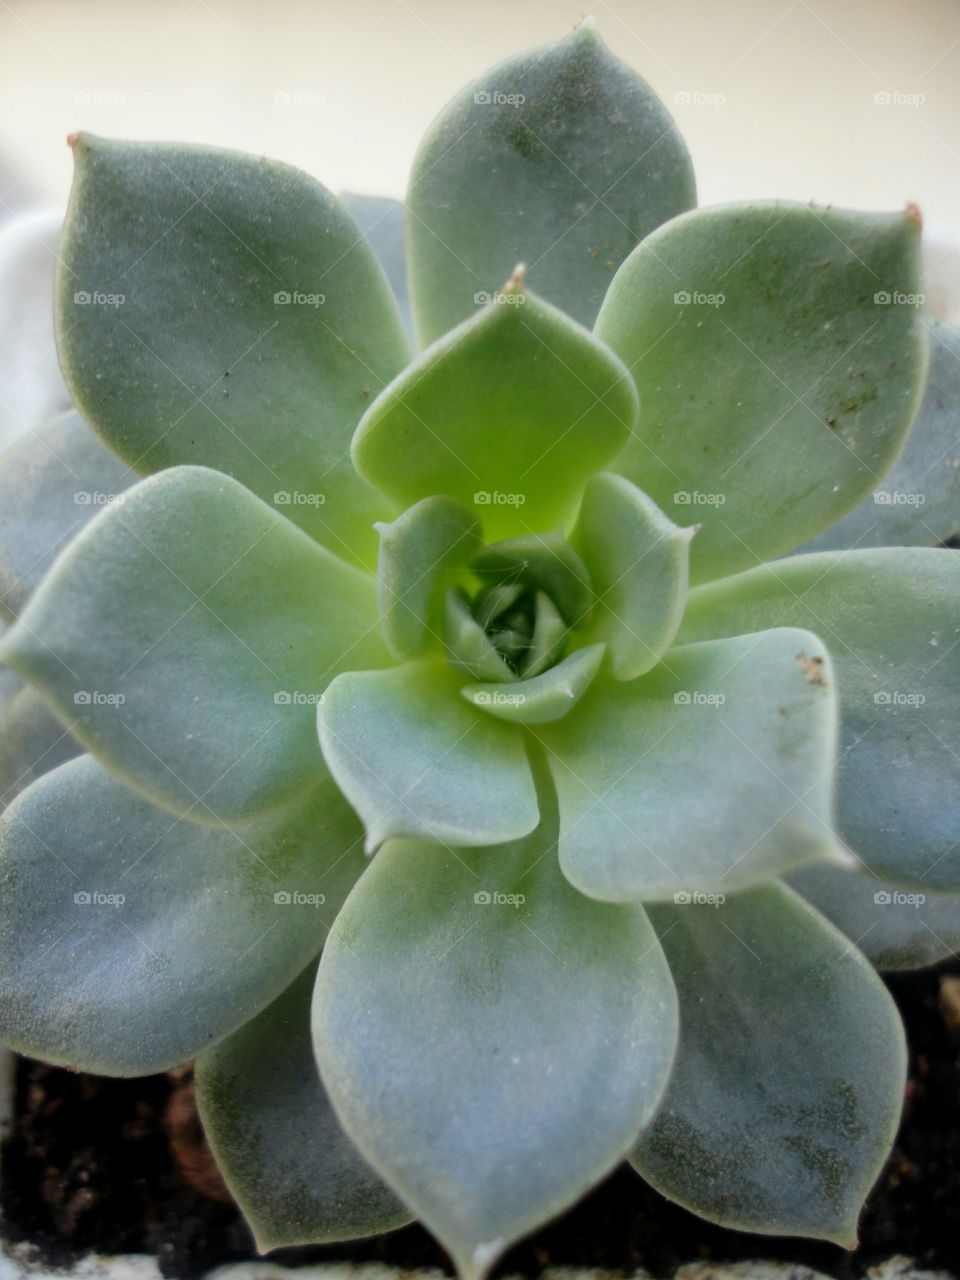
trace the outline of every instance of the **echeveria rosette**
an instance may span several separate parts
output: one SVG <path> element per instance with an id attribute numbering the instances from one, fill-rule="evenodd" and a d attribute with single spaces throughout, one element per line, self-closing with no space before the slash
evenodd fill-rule
<path id="1" fill-rule="evenodd" d="M 583 25 L 570 38 L 494 69 L 448 105 L 418 153 L 408 204 L 410 294 L 423 348 L 410 363 L 401 316 L 367 241 L 331 193 L 285 165 L 214 150 L 80 138 L 58 297 L 61 360 L 78 409 L 20 440 L 0 467 L 0 584 L 11 627 L 2 642 L 0 778 L 0 1036 L 29 1054 L 111 1074 L 140 1074 L 196 1057 L 199 1102 L 212 1148 L 262 1248 L 372 1234 L 421 1217 L 470 1278 L 626 1158 L 663 1193 L 721 1224 L 853 1243 L 860 1206 L 893 1140 L 905 1079 L 902 1027 L 875 968 L 931 963 L 960 941 L 960 780 L 956 766 L 960 567 L 952 552 L 926 547 L 833 550 L 772 562 L 867 500 L 893 464 L 921 476 L 950 448 L 949 376 L 938 356 L 916 431 L 904 446 L 926 382 L 926 340 L 917 295 L 919 217 L 752 204 L 695 211 L 689 157 L 662 105 Z M 933 536 L 897 529 L 901 541 L 937 541 L 950 505 L 940 466 Z"/>

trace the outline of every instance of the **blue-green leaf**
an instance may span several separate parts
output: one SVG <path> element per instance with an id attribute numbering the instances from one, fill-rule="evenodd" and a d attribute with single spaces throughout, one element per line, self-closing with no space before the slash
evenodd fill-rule
<path id="1" fill-rule="evenodd" d="M 880 878 L 934 892 L 960 891 L 960 768 L 954 748 L 960 714 L 960 558 L 947 550 L 903 548 L 827 553 L 789 559 L 692 591 L 679 639 L 689 642 L 773 626 L 800 626 L 816 631 L 829 647 L 834 661 L 841 709 L 841 746 L 838 764 L 838 830 L 846 843 Z"/>
<path id="2" fill-rule="evenodd" d="M 563 313 L 525 290 L 515 278 L 503 294 L 421 354 L 368 408 L 353 439 L 352 455 L 359 473 L 402 507 L 441 493 L 482 514 L 485 536 L 492 540 L 556 529 L 566 521 L 588 475 L 620 451 L 634 424 L 638 412 L 636 389 L 623 366 L 610 350 Z"/>
<path id="3" fill-rule="evenodd" d="M 314 1039 L 324 1083 L 342 1123 L 365 1157 L 451 1252 L 464 1278 L 482 1277 L 511 1242 L 577 1199 L 620 1160 L 657 1106 L 669 1074 L 677 1032 L 675 994 L 659 945 L 641 908 L 593 903 L 568 886 L 557 869 L 555 801 L 546 792 L 543 825 L 525 841 L 489 849 L 445 850 L 409 841 L 393 841 L 380 851 L 338 918 L 322 957 L 313 1010 Z"/>
<path id="4" fill-rule="evenodd" d="M 540 731 L 556 781 L 561 812 L 560 861 L 565 874 L 582 893 L 608 901 L 655 900 L 692 892 L 732 892 L 809 860 L 831 856 L 835 849 L 831 828 L 837 728 L 837 702 L 830 659 L 820 639 L 808 632 L 785 628 L 674 649 L 648 675 L 629 683 L 598 679 L 583 702 L 566 718 Z"/>
<path id="5" fill-rule="evenodd" d="M 408 250 L 416 325 L 423 342 L 431 342 L 470 313 L 478 295 L 494 293 L 515 262 L 528 262 L 534 288 L 583 324 L 592 324 L 613 273 L 634 247 L 659 224 L 695 204 L 695 182 L 688 152 L 671 118 L 648 84 L 604 47 L 590 17 L 563 40 L 532 49 L 493 68 L 460 91 L 443 110 L 422 143 L 414 163 L 408 199 Z"/>
<path id="6" fill-rule="evenodd" d="M 783 553 L 827 526 L 869 493 L 894 461 L 919 406 L 926 372 L 926 336 L 918 304 L 920 296 L 920 222 L 914 209 L 900 214 L 859 213 L 801 205 L 768 203 L 731 205 L 696 211 L 671 221 L 641 244 L 616 275 L 597 322 L 597 333 L 628 363 L 645 406 L 640 425 L 613 468 L 642 488 L 673 519 L 693 515 L 703 526 L 691 550 L 691 577 L 696 582 L 721 577 Z"/>
<path id="7" fill-rule="evenodd" d="M 445 592 L 452 575 L 465 565 L 471 554 L 480 544 L 481 527 L 478 518 L 456 502 L 443 497 L 425 498 L 408 509 L 392 523 L 379 525 L 378 590 L 381 626 L 390 649 L 398 658 L 419 656 L 430 647 L 440 648 Z"/>
<path id="8" fill-rule="evenodd" d="M 505 685 L 498 683 L 477 683 L 464 686 L 459 693 L 474 706 L 497 718 L 522 724 L 541 724 L 553 722 L 568 714 L 588 690 L 600 666 L 604 653 L 604 645 L 598 644 L 579 649 L 541 674 Z"/>
<path id="9" fill-rule="evenodd" d="M 324 773 L 315 738 L 315 706 L 320 693 L 339 670 L 388 661 L 378 633 L 374 579 L 339 560 L 230 477 L 204 468 L 174 468 L 140 483 L 100 515 L 64 552 L 13 628 L 0 640 L 0 656 L 35 684 L 79 740 L 116 773 L 160 805 L 199 822 L 251 817 L 303 790 Z"/>
<path id="10" fill-rule="evenodd" d="M 282 991 L 319 949 L 343 899 L 364 864 L 359 825 L 329 778 L 285 809 L 244 827 L 204 827 L 181 821 L 147 803 L 108 774 L 88 755 L 49 771 L 16 799 L 0 820 L 0 1041 L 32 1056 L 105 1075 L 139 1075 L 163 1070 L 195 1056 L 256 1014 Z"/>
<path id="11" fill-rule="evenodd" d="M 960 895 L 929 893 L 885 883 L 871 874 L 831 867 L 810 866 L 802 868 L 788 877 L 789 884 L 849 937 L 854 945 L 880 970 L 911 970 L 937 963 L 960 952 Z"/>
<path id="12" fill-rule="evenodd" d="M 329 686 L 318 710 L 319 738 L 326 764 L 367 828 L 367 848 L 371 852 L 392 836 L 412 835 L 469 846 L 495 844 L 528 834 L 539 822 L 536 794 L 520 732 L 467 705 L 458 692 L 463 679 L 443 661 L 424 661 L 386 670 L 344 673 Z"/>
<path id="13" fill-rule="evenodd" d="M 197 1101 L 206 1136 L 220 1170 L 252 1230 L 261 1253 L 282 1246 L 347 1240 L 388 1231 L 407 1224 L 412 1217 L 362 1160 L 335 1117 L 320 1080 L 314 1056 L 310 1028 L 310 1006 L 316 970 L 312 963 L 272 1005 L 197 1059 L 195 1072 Z"/>
<path id="14" fill-rule="evenodd" d="M 243 153 L 175 144 L 112 141 L 84 134 L 73 140 L 76 174 L 63 237 L 57 304 L 59 348 L 67 382 L 82 414 L 123 459 L 143 474 L 180 464 L 201 464 L 229 473 L 267 502 L 272 502 L 336 553 L 372 566 L 376 548 L 373 521 L 392 515 L 389 506 L 354 474 L 347 451 L 351 435 L 366 405 L 407 361 L 407 346 L 399 315 L 380 267 L 359 228 L 325 187 L 292 167 Z"/>
<path id="15" fill-rule="evenodd" d="M 856 1247 L 858 1213 L 893 1144 L 906 1082 L 906 1055 L 902 1025 L 890 995 L 857 951 L 801 899 L 783 887 L 769 886 L 731 898 L 720 907 L 663 905 L 650 909 L 680 996 L 681 1035 L 674 1074 L 659 1114 L 631 1157 L 638 1171 L 663 1194 L 711 1221 L 732 1228 L 768 1234 L 810 1236 Z"/>
<path id="16" fill-rule="evenodd" d="M 948 325 L 930 324 L 931 356 L 923 402 L 909 434 L 904 451 L 877 489 L 864 501 L 800 549 L 805 552 L 834 549 L 905 545 L 935 546 L 960 533 L 960 331 Z"/>
<path id="17" fill-rule="evenodd" d="M 698 527 L 680 528 L 667 518 L 650 499 L 626 479 L 609 473 L 598 473 L 587 484 L 572 537 L 588 568 L 597 610 L 592 633 L 607 643 L 615 679 L 632 680 L 654 667 L 673 640 L 679 626 L 686 597 L 690 541 Z"/>

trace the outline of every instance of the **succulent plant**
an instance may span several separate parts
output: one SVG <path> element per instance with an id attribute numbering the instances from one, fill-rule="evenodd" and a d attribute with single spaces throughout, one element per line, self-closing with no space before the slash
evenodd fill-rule
<path id="1" fill-rule="evenodd" d="M 918 210 L 882 215 L 775 202 L 697 209 L 689 155 L 662 104 L 585 23 L 566 39 L 500 65 L 449 103 L 420 147 L 406 207 L 409 286 L 419 352 L 411 359 L 405 323 L 369 243 L 396 220 L 395 205 L 362 205 L 368 238 L 336 198 L 302 172 L 252 156 L 186 146 L 72 138 L 77 172 L 63 239 L 56 305 L 61 364 L 77 408 L 21 438 L 0 469 L 0 567 L 8 616 L 2 768 L 10 804 L 0 833 L 0 1036 L 32 1056 L 112 1075 L 148 1074 L 195 1058 L 199 1105 L 213 1151 L 262 1248 L 367 1235 L 422 1218 L 468 1277 L 482 1276 L 510 1243 L 571 1203 L 625 1158 L 659 1191 L 716 1223 L 853 1244 L 858 1211 L 893 1142 L 906 1080 L 903 1029 L 876 967 L 911 967 L 947 956 L 960 936 L 960 775 L 957 767 L 960 559 L 937 545 L 957 530 L 957 334 L 926 327 L 920 306 Z M 878 484 L 894 465 L 932 502 L 889 500 L 898 522 L 876 537 Z M 788 556 L 814 537 L 831 549 Z"/>

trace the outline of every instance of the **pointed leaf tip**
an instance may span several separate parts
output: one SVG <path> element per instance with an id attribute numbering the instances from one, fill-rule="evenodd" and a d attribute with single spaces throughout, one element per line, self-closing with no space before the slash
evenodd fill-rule
<path id="1" fill-rule="evenodd" d="M 589 17 L 558 41 L 530 50 L 494 67 L 458 93 L 430 128 L 414 162 L 408 198 L 408 248 L 413 309 L 422 343 L 431 342 L 472 313 L 476 292 L 494 290 L 509 259 L 531 262 L 532 287 L 586 326 L 592 325 L 613 273 L 646 234 L 696 203 L 691 158 L 671 118 L 648 84 L 607 49 Z M 605 193 L 603 200 L 583 201 L 587 190 Z"/>

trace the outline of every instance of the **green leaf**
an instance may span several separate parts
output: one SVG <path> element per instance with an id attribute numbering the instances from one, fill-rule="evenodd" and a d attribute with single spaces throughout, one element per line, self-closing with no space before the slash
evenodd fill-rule
<path id="1" fill-rule="evenodd" d="M 831 823 L 837 727 L 836 700 L 831 662 L 821 641 L 808 632 L 785 628 L 671 650 L 660 666 L 633 683 L 596 680 L 590 694 L 570 716 L 541 732 L 559 792 L 561 818 L 560 859 L 565 875 L 583 894 L 609 901 L 656 900 L 691 891 L 733 891 L 833 851 Z"/>
<path id="2" fill-rule="evenodd" d="M 453 97 L 426 135 L 414 163 L 408 199 L 408 249 L 416 325 L 423 341 L 430 342 L 471 313 L 478 291 L 495 292 L 515 262 L 529 262 L 533 287 L 584 325 L 592 325 L 613 272 L 636 245 L 658 225 L 696 203 L 695 184 L 689 154 L 669 114 L 644 80 L 607 50 L 589 18 L 563 40 L 531 50 L 493 68 Z"/>
<path id="3" fill-rule="evenodd" d="M 506 687 L 499 683 L 478 683 L 465 686 L 459 692 L 474 706 L 497 718 L 523 724 L 544 724 L 560 719 L 573 709 L 590 686 L 603 658 L 605 645 L 597 644 L 577 650 L 562 661 L 539 675 L 519 681 Z"/>
<path id="4" fill-rule="evenodd" d="M 679 626 L 687 591 L 689 544 L 698 527 L 680 528 L 668 519 L 650 499 L 627 480 L 607 472 L 592 476 L 586 487 L 572 538 L 588 568 L 599 611 L 592 632 L 609 646 L 613 676 L 619 680 L 631 680 L 649 671 L 665 653 Z"/>
<path id="5" fill-rule="evenodd" d="M 24 686 L 9 669 L 0 668 L 0 675 L 5 677 L 0 688 L 0 810 L 10 804 L 16 796 L 40 776 L 80 753 L 81 748 L 69 731 L 49 710 L 35 690 Z"/>
<path id="6" fill-rule="evenodd" d="M 448 660 L 454 669 L 478 679 L 509 682 L 515 678 L 513 673 L 491 639 L 474 617 L 466 593 L 460 587 L 450 587 L 446 594 L 444 605 L 443 640 Z"/>
<path id="7" fill-rule="evenodd" d="M 16 617 L 64 547 L 97 514 L 116 499 L 136 477 L 100 443 L 74 409 L 21 436 L 0 460 L 0 612 Z"/>
<path id="8" fill-rule="evenodd" d="M 414 504 L 392 523 L 379 525 L 378 590 L 381 624 L 387 644 L 396 657 L 417 657 L 431 647 L 439 648 L 443 619 L 444 595 L 452 574 L 463 567 L 476 547 L 480 546 L 481 528 L 479 520 L 459 504 L 443 497 L 431 497 Z"/>
<path id="9" fill-rule="evenodd" d="M 915 210 L 899 214 L 866 214 L 783 203 L 731 205 L 695 212 L 667 224 L 639 247 L 616 275 L 597 322 L 597 334 L 625 360 L 640 387 L 644 410 L 638 430 L 614 466 L 673 516 L 695 514 L 704 526 L 692 549 L 692 581 L 721 577 L 788 550 L 837 519 L 871 491 L 892 465 L 919 406 L 926 366 L 926 337 L 918 305 L 877 302 L 885 296 L 915 299 L 920 292 L 919 221 Z"/>
<path id="10" fill-rule="evenodd" d="M 849 938 L 870 961 L 880 970 L 907 970 L 923 968 L 955 955 L 960 949 L 960 895 L 926 893 L 901 888 L 879 880 L 875 876 L 828 867 L 811 866 L 800 869 L 789 877 L 789 883 Z"/>
<path id="11" fill-rule="evenodd" d="M 444 494 L 482 512 L 486 538 L 499 539 L 563 525 L 588 474 L 619 452 L 634 424 L 638 412 L 636 389 L 619 360 L 590 334 L 549 304 L 526 292 L 515 279 L 501 296 L 425 351 L 367 410 L 352 441 L 353 460 L 360 474 L 403 507 L 434 494 Z"/>
<path id="12" fill-rule="evenodd" d="M 389 285 L 397 302 L 406 332 L 412 337 L 412 323 L 406 273 L 405 236 L 405 214 L 403 202 L 393 198 L 341 192 L 340 199 L 347 212 L 356 220 L 384 271 Z"/>
<path id="13" fill-rule="evenodd" d="M 200 823 L 253 816 L 308 786 L 324 773 L 315 738 L 315 702 L 328 681 L 345 667 L 374 665 L 387 659 L 378 638 L 374 580 L 333 556 L 229 477 L 203 468 L 175 468 L 140 483 L 104 512 L 66 550 L 0 646 L 0 657 L 37 685 L 60 718 L 116 774 L 157 803 Z"/>
<path id="14" fill-rule="evenodd" d="M 687 642 L 774 626 L 800 626 L 815 630 L 829 647 L 836 667 L 836 685 L 840 695 L 842 736 L 838 767 L 838 829 L 845 842 L 879 878 L 932 891 L 960 891 L 960 848 L 956 816 L 960 811 L 960 770 L 955 752 L 956 727 L 960 719 L 960 558 L 945 550 L 907 548 L 818 554 L 789 559 L 692 592 L 680 637 Z"/>
<path id="15" fill-rule="evenodd" d="M 320 744 L 329 770 L 366 825 L 368 852 L 393 836 L 410 835 L 471 846 L 494 844 L 524 836 L 538 824 L 538 805 L 521 734 L 469 706 L 457 695 L 462 679 L 444 661 L 412 663 L 388 670 L 353 672 L 340 675 L 325 693 L 318 714 Z"/>
<path id="16" fill-rule="evenodd" d="M 64 233 L 57 305 L 60 353 L 68 385 L 83 415 L 123 459 L 144 474 L 187 462 L 226 471 L 339 554 L 372 565 L 376 548 L 372 521 L 392 515 L 388 506 L 353 473 L 347 451 L 352 432 L 366 405 L 407 362 L 407 346 L 396 306 L 379 266 L 358 227 L 326 189 L 296 169 L 255 156 L 186 145 L 111 141 L 84 134 L 73 141 L 76 175 Z"/>
<path id="17" fill-rule="evenodd" d="M 651 909 L 680 997 L 681 1034 L 675 1070 L 662 1107 L 631 1160 L 658 1191 L 702 1217 L 723 1226 L 765 1234 L 811 1236 L 855 1248 L 858 1213 L 894 1142 L 906 1080 L 906 1053 L 900 1017 L 883 984 L 845 939 L 788 889 L 770 885 L 730 899 L 720 907 L 662 905 Z"/>
<path id="18" fill-rule="evenodd" d="M 88 755 L 46 773 L 13 803 L 0 820 L 0 1040 L 32 1057 L 102 1074 L 135 1075 L 161 1071 L 189 1059 L 249 1019 L 280 994 L 321 946 L 327 929 L 363 864 L 360 827 L 329 778 L 285 810 L 243 827 L 203 827 L 178 820 L 145 802 L 109 775 Z"/>
<path id="19" fill-rule="evenodd" d="M 362 1160 L 337 1121 L 319 1078 L 310 1035 L 310 1006 L 316 969 L 312 963 L 279 999 L 196 1061 L 196 1096 L 206 1138 L 233 1195 L 253 1231 L 260 1253 L 282 1246 L 342 1241 L 386 1232 L 409 1223 L 411 1216 Z"/>
<path id="20" fill-rule="evenodd" d="M 555 864 L 556 805 L 548 790 L 542 795 L 544 822 L 527 840 L 490 849 L 449 850 L 410 841 L 391 842 L 378 854 L 336 921 L 321 961 L 313 1012 L 314 1039 L 323 1080 L 343 1125 L 369 1162 L 450 1251 L 464 1277 L 482 1277 L 511 1242 L 577 1199 L 619 1161 L 653 1113 L 667 1082 L 677 1034 L 675 992 L 661 951 L 642 908 L 593 903 L 566 885 Z"/>
<path id="21" fill-rule="evenodd" d="M 532 590 L 544 592 L 556 606 L 569 626 L 584 625 L 589 618 L 592 603 L 590 576 L 581 558 L 560 532 L 543 534 L 531 534 L 486 545 L 472 556 L 470 566 L 481 580 L 496 584 L 519 583 Z"/>
<path id="22" fill-rule="evenodd" d="M 878 488 L 863 502 L 800 549 L 805 551 L 898 545 L 935 546 L 960 533 L 960 331 L 949 326 L 930 323 L 931 357 L 922 406 L 907 438 L 905 450 Z"/>
<path id="23" fill-rule="evenodd" d="M 534 628 L 529 651 L 523 670 L 524 675 L 531 678 L 537 676 L 546 671 L 560 658 L 567 641 L 567 628 L 551 597 L 539 590 L 535 597 Z"/>
<path id="24" fill-rule="evenodd" d="M 33 430 L 69 407 L 70 401 L 57 360 L 50 304 L 58 255 L 62 216 L 59 210 L 45 210 L 8 220 L 0 231 L 0 390 L 0 451 L 6 448 L 18 437 Z"/>

